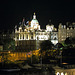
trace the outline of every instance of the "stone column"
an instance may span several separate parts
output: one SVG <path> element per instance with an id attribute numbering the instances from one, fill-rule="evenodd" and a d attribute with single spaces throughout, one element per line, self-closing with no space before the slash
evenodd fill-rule
<path id="1" fill-rule="evenodd" d="M 29 32 L 28 34 L 28 41 L 29 39 Z"/>
<path id="2" fill-rule="evenodd" d="M 20 39 L 20 33 L 19 35 L 19 41 Z"/>
<path id="3" fill-rule="evenodd" d="M 23 41 L 23 34 L 21 34 L 21 38 Z"/>

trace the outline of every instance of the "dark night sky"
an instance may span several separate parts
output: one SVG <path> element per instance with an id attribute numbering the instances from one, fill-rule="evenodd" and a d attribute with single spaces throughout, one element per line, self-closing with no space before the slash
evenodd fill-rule
<path id="1" fill-rule="evenodd" d="M 1 1 L 0 2 L 0 29 L 11 29 L 17 24 L 21 21 L 22 21 L 22 18 L 25 17 L 26 22 L 27 20 L 31 20 L 34 12 L 36 13 L 37 17 L 38 20 L 42 28 L 45 28 L 45 25 L 49 23 L 47 22 L 51 19 L 53 24 L 54 24 L 56 28 L 57 26 L 61 21 L 64 25 L 67 21 L 71 22 L 75 22 L 75 2 L 72 0 L 45 0 L 47 1 L 43 0 L 28 0 L 30 1 L 26 0 L 17 0 L 19 1 L 15 0 L 10 1 L 12 0 L 3 0 Z"/>

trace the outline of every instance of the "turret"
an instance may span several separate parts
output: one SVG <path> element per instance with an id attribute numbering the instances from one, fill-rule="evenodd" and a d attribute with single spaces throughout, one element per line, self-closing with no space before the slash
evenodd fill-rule
<path id="1" fill-rule="evenodd" d="M 36 19 L 36 16 L 34 12 L 33 19 Z"/>
<path id="2" fill-rule="evenodd" d="M 64 29 L 66 29 L 66 25 L 64 25 Z"/>
<path id="3" fill-rule="evenodd" d="M 59 23 L 59 29 L 62 28 L 63 28 L 63 27 L 62 23 Z"/>
<path id="4" fill-rule="evenodd" d="M 72 28 L 71 26 L 70 30 L 74 29 Z"/>
<path id="5" fill-rule="evenodd" d="M 68 26 L 67 29 L 68 30 L 69 30 Z"/>
<path id="6" fill-rule="evenodd" d="M 17 32 L 17 24 L 15 27 L 15 32 Z"/>

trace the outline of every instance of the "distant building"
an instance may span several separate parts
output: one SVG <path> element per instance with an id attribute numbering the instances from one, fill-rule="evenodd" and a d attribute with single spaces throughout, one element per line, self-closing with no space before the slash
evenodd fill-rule
<path id="1" fill-rule="evenodd" d="M 58 29 L 58 42 L 60 43 L 66 40 L 66 38 L 70 37 L 74 38 L 75 36 L 75 23 L 70 24 L 69 26 L 63 25 L 60 23 Z"/>
<path id="2" fill-rule="evenodd" d="M 41 29 L 38 21 L 36 18 L 36 16 L 34 12 L 33 19 L 29 22 L 28 20 L 28 25 L 25 24 L 25 20 L 23 18 L 22 24 L 21 22 L 20 27 L 17 28 L 17 26 L 15 26 L 15 42 L 16 50 L 33 50 L 40 49 L 40 43 L 41 41 L 51 39 L 51 41 L 53 44 L 57 44 L 58 42 L 58 35 L 57 28 L 55 28 L 53 24 L 49 25 L 50 24 L 46 25 L 46 29 Z"/>
<path id="3" fill-rule="evenodd" d="M 3 45 L 0 45 L 0 51 L 3 51 Z"/>
<path id="4" fill-rule="evenodd" d="M 7 50 L 6 48 L 9 48 L 7 47 L 9 46 L 6 47 L 6 44 L 9 44 L 10 45 L 8 41 L 11 39 L 14 41 L 15 36 L 14 35 L 14 30 L 13 32 L 11 31 L 0 31 L 0 51 Z M 12 43 L 11 45 L 13 45 Z"/>
<path id="5" fill-rule="evenodd" d="M 0 31 L 0 38 L 1 40 L 8 39 L 14 39 L 15 38 L 14 34 L 15 36 L 14 31 L 8 31 L 10 30 L 7 31 L 3 30 L 5 31 Z"/>

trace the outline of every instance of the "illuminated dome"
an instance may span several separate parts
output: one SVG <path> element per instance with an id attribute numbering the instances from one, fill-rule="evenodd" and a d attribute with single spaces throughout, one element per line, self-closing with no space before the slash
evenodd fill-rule
<path id="1" fill-rule="evenodd" d="M 39 24 L 38 19 L 37 21 L 36 16 L 34 12 L 33 18 L 31 22 L 31 27 L 32 27 L 36 29 L 37 29 L 37 27 Z"/>
<path id="2" fill-rule="evenodd" d="M 34 19 L 30 22 L 33 24 L 39 24 L 37 19 Z"/>

